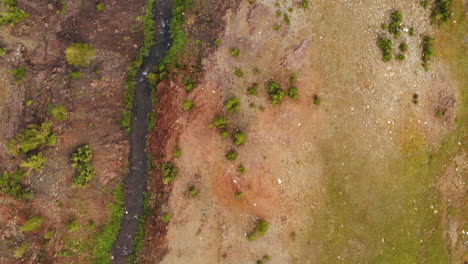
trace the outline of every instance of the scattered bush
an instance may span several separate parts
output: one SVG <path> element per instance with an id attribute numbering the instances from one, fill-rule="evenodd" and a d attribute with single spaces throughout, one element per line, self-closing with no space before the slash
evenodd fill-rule
<path id="1" fill-rule="evenodd" d="M 72 166 L 77 169 L 72 181 L 74 185 L 80 187 L 84 187 L 89 184 L 95 172 L 93 167 L 91 163 L 92 155 L 92 151 L 89 145 L 85 145 L 78 147 L 76 151 L 72 154 L 71 158 Z"/>
<path id="2" fill-rule="evenodd" d="M 300 97 L 299 96 L 298 90 L 296 86 L 291 86 L 287 91 L 287 96 L 292 99 L 296 100 Z"/>
<path id="3" fill-rule="evenodd" d="M 382 61 L 387 62 L 391 60 L 392 56 L 391 52 L 392 50 L 392 41 L 389 39 L 382 37 L 383 38 L 379 38 L 377 42 L 379 48 L 381 49 L 382 53 Z"/>
<path id="4" fill-rule="evenodd" d="M 5 11 L 1 12 L 0 13 L 0 26 L 3 25 L 9 24 L 9 25 L 13 26 L 18 23 L 25 20 L 29 17 L 29 14 L 22 10 L 16 7 L 16 1 L 14 0 L 3 0 L 3 3 Z"/>
<path id="5" fill-rule="evenodd" d="M 35 216 L 26 221 L 23 225 L 20 230 L 23 232 L 36 231 L 41 227 L 44 221 L 44 219 L 43 217 Z"/>
<path id="6" fill-rule="evenodd" d="M 237 169 L 237 173 L 242 174 L 244 174 L 246 169 L 245 168 L 243 165 L 239 165 Z"/>
<path id="7" fill-rule="evenodd" d="M 234 150 L 230 150 L 226 155 L 226 159 L 230 161 L 234 161 L 237 157 L 238 153 Z"/>
<path id="8" fill-rule="evenodd" d="M 410 27 L 408 32 L 409 36 L 414 36 L 415 31 L 414 27 Z"/>
<path id="9" fill-rule="evenodd" d="M 181 156 L 182 152 L 180 148 L 178 147 L 176 147 L 173 152 L 172 155 L 173 158 L 177 158 Z"/>
<path id="10" fill-rule="evenodd" d="M 236 111 L 239 110 L 240 106 L 240 102 L 239 98 L 235 97 L 231 97 L 225 102 L 225 106 L 227 110 L 227 111 L 231 113 Z"/>
<path id="11" fill-rule="evenodd" d="M 16 82 L 16 83 L 20 83 L 24 76 L 25 76 L 26 72 L 26 68 L 23 66 L 19 66 L 19 67 L 12 69 L 11 72 Z"/>
<path id="12" fill-rule="evenodd" d="M 259 84 L 255 83 L 253 85 L 247 88 L 247 93 L 250 95 L 257 95 L 258 91 L 257 92 L 258 85 Z"/>
<path id="13" fill-rule="evenodd" d="M 280 31 L 278 30 L 282 27 L 280 25 L 275 23 L 273 26 L 273 30 L 278 31 Z"/>
<path id="14" fill-rule="evenodd" d="M 233 141 L 234 145 L 241 145 L 245 143 L 246 137 L 245 133 L 239 130 L 236 130 L 233 135 Z"/>
<path id="15" fill-rule="evenodd" d="M 221 134 L 222 138 L 228 138 L 230 134 L 229 133 L 227 130 L 223 130 L 222 132 L 221 130 Z"/>
<path id="16" fill-rule="evenodd" d="M 184 111 L 188 111 L 192 110 L 192 109 L 194 105 L 193 101 L 189 99 L 185 99 L 182 104 L 182 108 Z"/>
<path id="17" fill-rule="evenodd" d="M 22 131 L 20 135 L 19 135 L 8 143 L 7 146 L 10 151 L 13 155 L 17 155 L 21 152 L 24 153 L 47 146 L 55 146 L 57 140 L 55 135 L 51 129 L 51 122 L 45 122 L 41 124 L 32 124 Z"/>
<path id="18" fill-rule="evenodd" d="M 19 166 L 22 168 L 29 168 L 29 170 L 27 174 L 33 170 L 39 171 L 40 169 L 44 168 L 44 163 L 48 160 L 42 155 L 44 154 L 40 153 L 36 155 L 33 155 L 26 160 L 28 161 L 22 161 Z"/>
<path id="19" fill-rule="evenodd" d="M 89 65 L 94 58 L 95 54 L 94 50 L 93 49 L 90 45 L 81 43 L 75 43 L 66 48 L 65 53 L 67 63 L 74 66 L 79 67 L 85 67 Z"/>
<path id="20" fill-rule="evenodd" d="M 388 31 L 393 34 L 397 38 L 400 36 L 401 32 L 401 24 L 403 16 L 401 12 L 399 11 L 393 11 L 390 17 L 391 19 L 390 23 L 388 25 Z"/>
<path id="21" fill-rule="evenodd" d="M 269 226 L 268 222 L 262 219 L 257 222 L 255 230 L 257 235 L 262 236 L 267 232 Z"/>
<path id="22" fill-rule="evenodd" d="M 241 69 L 237 68 L 234 70 L 234 74 L 238 77 L 243 77 L 244 75 L 243 71 Z"/>
<path id="23" fill-rule="evenodd" d="M 269 95 L 271 103 L 275 106 L 280 104 L 282 100 L 283 100 L 285 95 L 284 91 L 280 88 L 279 84 L 273 81 L 268 81 L 267 86 L 267 92 Z"/>
<path id="24" fill-rule="evenodd" d="M 313 98 L 313 104 L 316 105 L 320 105 L 321 103 L 321 99 L 318 95 L 314 95 Z"/>
<path id="25" fill-rule="evenodd" d="M 404 57 L 406 56 L 400 53 L 396 56 L 397 61 L 398 60 L 401 61 L 405 60 L 406 57 Z"/>
<path id="26" fill-rule="evenodd" d="M 221 116 L 216 116 L 212 124 L 210 124 L 210 127 L 214 127 L 222 129 L 226 128 L 227 124 L 227 120 L 224 116 L 220 115 Z"/>
<path id="27" fill-rule="evenodd" d="M 58 105 L 54 107 L 53 105 L 49 105 L 48 111 L 56 121 L 60 121 L 61 122 L 65 120 L 66 118 L 66 110 L 64 106 L 62 105 Z"/>
<path id="28" fill-rule="evenodd" d="M 197 187 L 194 186 L 190 186 L 188 190 L 187 189 L 187 193 L 192 197 L 196 197 L 199 193 L 199 190 L 195 188 Z"/>
<path id="29" fill-rule="evenodd" d="M 453 2 L 453 0 L 435 0 L 433 9 L 431 15 L 432 22 L 440 24 L 440 23 L 445 22 L 451 17 L 451 6 Z"/>
<path id="30" fill-rule="evenodd" d="M 429 36 L 427 36 L 423 38 L 422 47 L 422 59 L 423 63 L 422 64 L 423 67 L 427 72 L 428 68 L 429 61 L 433 56 L 433 43 L 435 39 Z"/>
<path id="31" fill-rule="evenodd" d="M 256 234 L 254 232 L 250 232 L 252 233 L 248 233 L 246 236 L 246 239 L 249 241 L 254 241 L 256 238 Z"/>
<path id="32" fill-rule="evenodd" d="M 8 173 L 10 172 L 5 172 L 2 174 L 0 174 L 0 190 L 4 193 L 16 199 L 29 198 L 30 198 L 31 194 L 30 190 L 29 190 L 25 188 L 21 185 L 21 180 L 23 176 L 23 174 L 21 170 L 17 169 L 13 174 Z"/>
<path id="33" fill-rule="evenodd" d="M 233 48 L 231 51 L 231 55 L 235 57 L 239 56 L 240 52 L 240 50 L 236 48 Z"/>
<path id="34" fill-rule="evenodd" d="M 161 220 L 165 223 L 168 223 L 170 221 L 171 215 L 169 213 L 165 213 L 161 216 Z"/>
<path id="35" fill-rule="evenodd" d="M 178 175 L 178 171 L 171 163 L 167 162 L 166 163 L 162 163 L 158 166 L 162 173 L 162 177 L 164 185 L 165 184 L 167 184 L 176 179 Z"/>
<path id="36" fill-rule="evenodd" d="M 192 79 L 189 75 L 185 75 L 184 78 L 184 88 L 187 93 L 191 92 L 195 87 L 196 83 L 196 82 L 192 80 Z"/>
<path id="37" fill-rule="evenodd" d="M 406 52 L 408 48 L 408 45 L 405 43 L 403 42 L 399 44 L 399 50 L 402 52 Z"/>

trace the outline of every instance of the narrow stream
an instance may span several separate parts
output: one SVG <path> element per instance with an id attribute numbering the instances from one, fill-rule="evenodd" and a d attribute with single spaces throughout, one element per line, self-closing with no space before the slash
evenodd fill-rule
<path id="1" fill-rule="evenodd" d="M 152 67 L 160 64 L 171 44 L 169 25 L 172 9 L 172 5 L 171 0 L 156 0 L 153 7 L 153 15 L 156 23 L 155 28 L 155 44 L 152 48 L 149 56 L 145 57 L 142 65 L 136 77 L 134 105 L 132 111 L 131 129 L 130 136 L 129 171 L 127 176 L 124 180 L 125 195 L 124 202 L 125 213 L 121 224 L 121 228 L 116 240 L 111 251 L 112 263 L 119 264 L 123 264 L 128 262 L 128 258 L 134 251 L 133 242 L 139 227 L 139 219 L 143 212 L 143 207 L 144 193 L 147 189 L 147 176 L 148 172 L 146 151 L 146 142 L 148 114 L 152 111 L 151 97 L 151 88 L 146 77 L 148 73 L 152 72 Z"/>

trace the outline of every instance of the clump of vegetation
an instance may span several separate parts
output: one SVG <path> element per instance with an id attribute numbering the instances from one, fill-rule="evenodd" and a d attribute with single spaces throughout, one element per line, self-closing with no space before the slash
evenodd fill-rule
<path id="1" fill-rule="evenodd" d="M 165 223 L 168 223 L 170 221 L 171 215 L 169 213 L 165 213 L 161 216 L 161 220 Z"/>
<path id="2" fill-rule="evenodd" d="M 395 38 L 398 38 L 401 34 L 401 24 L 403 16 L 401 12 L 399 11 L 393 11 L 390 17 L 391 20 L 389 24 L 388 25 L 388 29 L 389 33 L 393 34 Z"/>
<path id="3" fill-rule="evenodd" d="M 422 47 L 422 59 L 423 63 L 422 64 L 423 67 L 427 72 L 428 68 L 429 61 L 433 56 L 433 43 L 435 39 L 429 36 L 427 36 L 423 38 Z"/>
<path id="4" fill-rule="evenodd" d="M 286 25 L 290 25 L 291 22 L 290 19 L 289 15 L 286 13 L 283 14 L 283 19 Z"/>
<path id="5" fill-rule="evenodd" d="M 238 154 L 235 150 L 230 150 L 226 155 L 226 159 L 230 161 L 234 161 L 237 158 Z"/>
<path id="6" fill-rule="evenodd" d="M 13 174 L 10 174 L 10 173 L 6 171 L 2 174 L 0 174 L 0 190 L 4 193 L 16 199 L 30 198 L 31 196 L 31 192 L 29 189 L 25 188 L 21 185 L 21 180 L 23 176 L 23 172 L 21 170 L 17 169 Z"/>
<path id="7" fill-rule="evenodd" d="M 192 77 L 188 75 L 185 75 L 184 78 L 184 88 L 187 93 L 191 92 L 195 87 L 196 85 L 196 83 L 193 79 L 192 81 Z"/>
<path id="8" fill-rule="evenodd" d="M 37 231 L 42 225 L 44 221 L 44 219 L 43 217 L 35 216 L 26 221 L 21 228 L 21 230 L 22 232 Z"/>
<path id="9" fill-rule="evenodd" d="M 188 111 L 192 110 L 192 109 L 194 105 L 193 101 L 189 99 L 185 99 L 182 104 L 182 108 L 184 111 Z"/>
<path id="10" fill-rule="evenodd" d="M 85 67 L 89 65 L 94 58 L 95 54 L 94 50 L 90 45 L 81 43 L 75 43 L 66 48 L 65 53 L 67 63 L 74 66 L 79 67 Z"/>
<path id="11" fill-rule="evenodd" d="M 218 115 L 220 116 L 216 116 L 212 124 L 210 124 L 210 127 L 215 127 L 221 129 L 225 129 L 227 125 L 227 119 L 222 115 Z"/>
<path id="12" fill-rule="evenodd" d="M 237 173 L 242 174 L 244 174 L 246 170 L 244 166 L 242 165 L 243 164 L 239 165 L 237 169 Z"/>
<path id="13" fill-rule="evenodd" d="M 227 111 L 231 113 L 236 111 L 239 110 L 240 106 L 240 99 L 234 96 L 232 97 L 230 97 L 224 104 L 227 110 Z"/>
<path id="14" fill-rule="evenodd" d="M 178 169 L 174 167 L 171 163 L 167 162 L 163 163 L 162 163 L 158 166 L 161 171 L 162 175 L 163 183 L 166 184 L 167 184 L 176 179 L 178 175 Z"/>
<path id="15" fill-rule="evenodd" d="M 253 85 L 247 88 L 247 93 L 250 95 L 257 95 L 258 91 L 257 92 L 258 86 L 257 82 L 256 84 L 255 82 Z"/>
<path id="16" fill-rule="evenodd" d="M 414 104 L 418 104 L 419 96 L 417 93 L 414 93 L 412 97 L 412 101 Z"/>
<path id="17" fill-rule="evenodd" d="M 402 52 L 406 52 L 408 48 L 408 45 L 404 42 L 403 42 L 399 44 L 399 50 Z"/>
<path id="18" fill-rule="evenodd" d="M 409 36 L 414 36 L 415 31 L 414 27 L 410 27 L 408 32 Z"/>
<path id="19" fill-rule="evenodd" d="M 382 52 L 382 61 L 387 62 L 391 60 L 392 56 L 391 52 L 392 50 L 392 42 L 391 40 L 387 38 L 382 37 L 378 39 L 377 43 Z"/>
<path id="20" fill-rule="evenodd" d="M 296 100 L 300 97 L 299 96 L 298 90 L 296 86 L 291 86 L 287 91 L 287 96 L 292 99 Z"/>
<path id="21" fill-rule="evenodd" d="M 315 94 L 313 97 L 313 104 L 316 105 L 320 105 L 321 101 L 321 98 L 317 95 Z"/>
<path id="22" fill-rule="evenodd" d="M 278 31 L 280 31 L 278 30 L 282 27 L 280 25 L 275 23 L 273 26 L 273 30 Z"/>
<path id="23" fill-rule="evenodd" d="M 58 105 L 54 107 L 53 105 L 49 105 L 48 111 L 56 121 L 60 121 L 61 122 L 65 120 L 66 118 L 66 110 L 64 106 L 62 105 Z"/>
<path id="24" fill-rule="evenodd" d="M 20 135 L 19 135 L 8 143 L 7 147 L 14 156 L 20 153 L 26 153 L 33 150 L 47 146 L 55 146 L 57 139 L 51 128 L 52 124 L 51 122 L 45 122 L 41 124 L 32 124 L 22 131 Z"/>
<path id="25" fill-rule="evenodd" d="M 13 254 L 13 258 L 14 257 L 19 259 L 22 258 L 24 254 L 25 254 L 29 247 L 29 245 L 28 243 L 24 243 L 22 244 L 14 250 Z"/>
<path id="26" fill-rule="evenodd" d="M 244 75 L 243 71 L 241 69 L 237 68 L 234 70 L 234 74 L 238 77 L 243 77 Z"/>
<path id="27" fill-rule="evenodd" d="M 236 130 L 233 135 L 233 144 L 237 146 L 241 145 L 245 143 L 246 137 L 245 133 L 239 130 Z"/>
<path id="28" fill-rule="evenodd" d="M 271 259 L 270 256 L 266 255 L 264 255 L 261 260 L 257 260 L 257 264 L 263 264 Z"/>
<path id="29" fill-rule="evenodd" d="M 195 197 L 199 194 L 199 190 L 194 186 L 190 186 L 187 191 L 187 192 L 191 197 Z"/>
<path id="30" fill-rule="evenodd" d="M 131 110 L 125 110 L 123 113 L 121 121 L 121 124 L 124 129 L 126 133 L 130 133 L 131 129 L 131 120 L 132 114 Z"/>
<path id="31" fill-rule="evenodd" d="M 302 0 L 301 5 L 302 8 L 308 8 L 310 3 L 310 0 Z"/>
<path id="32" fill-rule="evenodd" d="M 3 3 L 5 11 L 1 12 L 0 13 L 0 26 L 3 25 L 9 24 L 9 25 L 13 26 L 18 23 L 25 20 L 29 17 L 29 14 L 22 10 L 16 7 L 16 1 L 14 0 L 2 0 Z"/>
<path id="33" fill-rule="evenodd" d="M 401 61 L 405 60 L 406 57 L 404 57 L 406 56 L 400 53 L 396 56 L 397 61 L 398 60 Z"/>
<path id="34" fill-rule="evenodd" d="M 289 79 L 291 83 L 294 83 L 297 79 L 297 74 L 295 73 L 293 73 L 291 74 Z"/>
<path id="35" fill-rule="evenodd" d="M 80 228 L 80 226 L 78 220 L 74 216 L 70 218 L 66 226 L 67 226 L 68 231 L 71 232 L 75 232 L 79 230 Z"/>
<path id="36" fill-rule="evenodd" d="M 234 57 L 235 57 L 239 56 L 240 52 L 241 51 L 237 48 L 233 48 L 231 51 L 231 55 Z"/>
<path id="37" fill-rule="evenodd" d="M 182 152 L 182 150 L 178 147 L 176 147 L 173 152 L 172 155 L 173 158 L 177 158 L 181 156 Z"/>
<path id="38" fill-rule="evenodd" d="M 84 187 L 89 184 L 91 180 L 94 175 L 94 169 L 91 163 L 92 155 L 92 151 L 89 145 L 85 145 L 78 147 L 76 151 L 72 154 L 71 158 L 72 166 L 77 169 L 72 181 L 74 185 L 80 187 Z"/>
<path id="39" fill-rule="evenodd" d="M 24 77 L 26 73 L 26 68 L 23 66 L 19 66 L 19 67 L 12 69 L 11 72 L 14 78 L 16 83 L 20 83 L 21 81 Z"/>
<path id="40" fill-rule="evenodd" d="M 241 199 L 243 196 L 243 192 L 239 191 L 235 193 L 235 198 L 237 199 Z"/>
<path id="41" fill-rule="evenodd" d="M 6 50 L 5 49 L 0 47 L 0 57 L 2 57 L 6 54 Z"/>
<path id="42" fill-rule="evenodd" d="M 249 241 L 254 241 L 256 238 L 256 234 L 254 232 L 250 232 L 252 233 L 248 233 L 246 236 L 246 239 Z"/>
<path id="43" fill-rule="evenodd" d="M 256 2 L 256 0 L 248 0 L 250 4 L 255 4 Z"/>
<path id="44" fill-rule="evenodd" d="M 419 3 L 423 8 L 427 8 L 429 4 L 429 1 L 427 0 L 422 0 L 424 1 L 420 1 Z"/>
<path id="45" fill-rule="evenodd" d="M 227 130 L 222 130 L 221 133 L 221 137 L 224 138 L 228 138 L 230 134 L 229 133 Z"/>
<path id="46" fill-rule="evenodd" d="M 440 23 L 445 22 L 451 17 L 451 6 L 453 2 L 453 0 L 435 0 L 433 9 L 431 15 L 432 22 L 440 24 Z"/>
<path id="47" fill-rule="evenodd" d="M 43 155 L 42 153 L 37 153 L 39 154 L 33 155 L 26 160 L 27 161 L 22 161 L 19 166 L 22 168 L 29 168 L 29 171 L 25 174 L 28 174 L 33 170 L 39 171 L 40 169 L 44 168 L 44 164 L 47 160 Z"/>
<path id="48" fill-rule="evenodd" d="M 258 221 L 255 228 L 255 231 L 257 235 L 262 236 L 266 233 L 269 227 L 269 226 L 268 222 L 262 219 Z"/>
<path id="49" fill-rule="evenodd" d="M 268 81 L 267 86 L 267 92 L 269 95 L 271 103 L 275 106 L 280 104 L 283 99 L 284 99 L 285 95 L 284 91 L 280 88 L 279 84 L 273 81 Z"/>
<path id="50" fill-rule="evenodd" d="M 96 11 L 99 12 L 103 11 L 103 5 L 104 4 L 100 3 L 96 5 Z"/>

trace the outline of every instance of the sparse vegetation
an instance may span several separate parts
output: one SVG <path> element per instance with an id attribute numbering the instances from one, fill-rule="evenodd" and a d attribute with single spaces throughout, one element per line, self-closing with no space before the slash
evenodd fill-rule
<path id="1" fill-rule="evenodd" d="M 172 155 L 173 158 L 177 158 L 181 156 L 182 154 L 182 150 L 178 147 L 176 147 L 173 152 Z"/>
<path id="2" fill-rule="evenodd" d="M 406 52 L 408 48 L 408 45 L 404 42 L 403 42 L 399 44 L 399 50 L 402 52 Z"/>
<path id="3" fill-rule="evenodd" d="M 268 222 L 262 219 L 258 221 L 256 225 L 255 231 L 257 235 L 262 236 L 266 233 L 269 227 L 269 226 Z"/>
<path id="4" fill-rule="evenodd" d="M 14 0 L 3 0 L 4 11 L 0 13 L 0 26 L 5 25 L 9 25 L 13 26 L 22 21 L 26 20 L 29 16 L 29 14 L 22 10 L 16 7 L 16 1 Z"/>
<path id="5" fill-rule="evenodd" d="M 77 79 L 81 78 L 81 72 L 79 71 L 74 71 L 68 74 L 67 75 L 67 79 Z"/>
<path id="6" fill-rule="evenodd" d="M 282 27 L 280 25 L 275 23 L 273 26 L 273 30 L 278 31 L 280 31 L 278 30 Z"/>
<path id="7" fill-rule="evenodd" d="M 239 130 L 236 130 L 233 135 L 233 144 L 237 146 L 241 145 L 245 143 L 246 137 L 245 133 Z"/>
<path id="8" fill-rule="evenodd" d="M 433 43 L 435 39 L 429 36 L 425 36 L 423 39 L 422 46 L 422 65 L 423 67 L 427 72 L 430 59 L 433 57 Z"/>
<path id="9" fill-rule="evenodd" d="M 53 105 L 49 105 L 48 111 L 56 121 L 60 121 L 61 122 L 65 121 L 66 117 L 66 110 L 64 106 L 62 105 L 58 105 L 54 107 Z"/>
<path id="10" fill-rule="evenodd" d="M 310 3 L 310 0 L 302 0 L 301 5 L 302 8 L 308 8 Z"/>
<path id="11" fill-rule="evenodd" d="M 313 98 L 313 104 L 316 105 L 320 105 L 321 103 L 321 99 L 318 95 L 314 95 Z"/>
<path id="12" fill-rule="evenodd" d="M 391 52 L 392 50 L 392 41 L 389 39 L 382 37 L 378 39 L 377 43 L 382 52 L 382 61 L 387 62 L 391 60 L 392 56 Z"/>
<path id="13" fill-rule="evenodd" d="M 43 155 L 42 153 L 38 153 L 38 154 L 30 156 L 26 161 L 22 161 L 19 166 L 22 168 L 29 168 L 29 171 L 25 174 L 28 174 L 33 170 L 39 171 L 40 169 L 44 168 L 44 164 L 47 160 Z"/>
<path id="14" fill-rule="evenodd" d="M 254 232 L 250 232 L 252 233 L 248 233 L 246 236 L 246 239 L 249 241 L 254 241 L 256 238 L 256 234 Z"/>
<path id="15" fill-rule="evenodd" d="M 6 54 L 6 50 L 5 49 L 0 47 L 0 57 L 2 57 Z"/>
<path id="16" fill-rule="evenodd" d="M 215 127 L 221 129 L 225 129 L 227 125 L 227 119 L 222 115 L 218 115 L 220 116 L 216 116 L 212 124 L 210 124 L 210 127 Z"/>
<path id="17" fill-rule="evenodd" d="M 399 37 L 401 34 L 401 24 L 403 16 L 401 12 L 399 11 L 393 11 L 390 17 L 391 19 L 390 23 L 388 25 L 388 29 L 389 33 L 393 34 L 395 38 L 399 38 Z"/>
<path id="18" fill-rule="evenodd" d="M 239 56 L 240 52 L 241 51 L 237 48 L 233 48 L 231 51 L 231 55 L 234 57 L 235 57 Z"/>
<path id="19" fill-rule="evenodd" d="M 229 133 L 227 130 L 222 130 L 221 133 L 221 137 L 224 138 L 228 138 L 230 134 Z"/>
<path id="20" fill-rule="evenodd" d="M 419 99 L 419 95 L 416 93 L 414 93 L 412 97 L 412 101 L 414 104 L 418 104 Z"/>
<path id="21" fill-rule="evenodd" d="M 243 196 L 243 192 L 239 191 L 235 193 L 235 198 L 237 199 L 241 199 Z"/>
<path id="22" fill-rule="evenodd" d="M 239 78 L 244 76 L 244 74 L 242 70 L 238 68 L 237 67 L 234 71 L 234 73 L 238 78 L 239 76 Z"/>
<path id="23" fill-rule="evenodd" d="M 267 86 L 267 92 L 269 95 L 271 103 L 275 106 L 280 104 L 282 100 L 283 100 L 285 96 L 285 92 L 280 88 L 279 84 L 273 81 L 268 81 Z"/>
<path id="24" fill-rule="evenodd" d="M 85 67 L 89 65 L 91 63 L 95 56 L 95 51 L 90 45 L 81 43 L 75 43 L 66 48 L 65 53 L 67 63 L 74 66 L 79 67 Z"/>
<path id="25" fill-rule="evenodd" d="M 184 111 L 188 111 L 192 110 L 192 109 L 194 105 L 193 101 L 189 99 L 185 99 L 182 104 L 182 108 Z"/>
<path id="26" fill-rule="evenodd" d="M 13 174 L 10 174 L 10 173 L 6 171 L 2 174 L 0 174 L 0 190 L 4 193 L 16 199 L 30 198 L 31 196 L 31 191 L 28 189 L 23 187 L 21 183 L 21 180 L 23 176 L 23 172 L 21 170 L 17 169 Z"/>
<path id="27" fill-rule="evenodd" d="M 226 155 L 226 159 L 230 161 L 234 161 L 237 158 L 238 154 L 235 150 L 230 150 Z"/>
<path id="28" fill-rule="evenodd" d="M 178 169 L 174 167 L 171 163 L 167 162 L 163 163 L 162 163 L 158 166 L 161 171 L 162 175 L 162 179 L 164 184 L 167 184 L 171 182 L 177 178 L 178 174 Z"/>
<path id="29" fill-rule="evenodd" d="M 242 165 L 243 164 L 239 165 L 237 169 L 237 173 L 242 174 L 244 174 L 246 170 L 244 166 Z"/>
<path id="30" fill-rule="evenodd" d="M 27 153 L 32 150 L 38 149 L 47 146 L 55 146 L 57 139 L 51 128 L 52 124 L 51 122 L 45 122 L 41 124 L 32 124 L 22 131 L 20 135 L 19 135 L 8 143 L 7 146 L 10 151 L 14 156 L 20 153 Z"/>
<path id="31" fill-rule="evenodd" d="M 250 95 L 257 95 L 258 91 L 257 92 L 258 86 L 257 82 L 256 84 L 255 82 L 253 85 L 247 88 L 247 93 Z"/>
<path id="32" fill-rule="evenodd" d="M 294 83 L 297 79 L 297 74 L 295 73 L 293 73 L 291 74 L 289 79 L 291 83 Z"/>
<path id="33" fill-rule="evenodd" d="M 20 246 L 15 249 L 13 253 L 13 257 L 18 258 L 18 259 L 22 258 L 24 254 L 25 254 L 29 247 L 29 244 L 27 243 L 22 243 Z"/>
<path id="34" fill-rule="evenodd" d="M 406 56 L 400 53 L 396 56 L 397 61 L 398 60 L 401 61 L 405 60 L 406 57 L 404 57 Z"/>
<path id="35" fill-rule="evenodd" d="M 414 27 L 410 27 L 408 31 L 409 36 L 414 36 L 415 31 Z"/>
<path id="36" fill-rule="evenodd" d="M 287 91 L 287 96 L 292 99 L 296 100 L 300 97 L 299 96 L 298 90 L 296 86 L 291 86 Z"/>
<path id="37" fill-rule="evenodd" d="M 22 232 L 30 232 L 37 231 L 42 225 L 44 221 L 44 219 L 43 217 L 35 216 L 26 221 L 22 226 L 21 229 Z"/>
<path id="38" fill-rule="evenodd" d="M 92 151 L 89 145 L 84 145 L 79 147 L 78 147 L 76 151 L 72 154 L 71 159 L 72 165 L 76 170 L 75 174 L 72 180 L 74 186 L 80 187 L 84 187 L 88 185 L 94 175 L 94 169 L 91 163 L 92 155 Z"/>
<path id="39" fill-rule="evenodd" d="M 24 77 L 26 73 L 26 68 L 24 66 L 20 66 L 11 70 L 11 72 L 14 78 L 16 83 L 21 83 L 21 81 Z"/>
<path id="40" fill-rule="evenodd" d="M 423 8 L 427 8 L 429 4 L 429 1 L 427 0 L 422 0 L 424 1 L 420 1 L 419 3 Z"/>
<path id="41" fill-rule="evenodd" d="M 103 11 L 103 5 L 104 4 L 100 3 L 96 5 L 96 11 L 99 12 Z"/>
<path id="42" fill-rule="evenodd" d="M 199 190 L 194 186 L 190 186 L 187 191 L 187 192 L 191 197 L 195 197 L 199 194 Z"/>
<path id="43" fill-rule="evenodd" d="M 435 0 L 433 9 L 431 15 L 431 19 L 433 23 L 436 23 L 440 24 L 440 23 L 448 21 L 448 20 L 451 16 L 452 12 L 451 13 L 451 8 L 453 1 L 454 0 Z"/>
<path id="44" fill-rule="evenodd" d="M 232 113 L 238 110 L 239 110 L 240 106 L 240 102 L 239 98 L 235 97 L 230 97 L 224 104 L 228 112 Z"/>
<path id="45" fill-rule="evenodd" d="M 161 216 L 161 220 L 165 223 L 168 223 L 170 221 L 171 215 L 169 213 L 165 213 Z"/>

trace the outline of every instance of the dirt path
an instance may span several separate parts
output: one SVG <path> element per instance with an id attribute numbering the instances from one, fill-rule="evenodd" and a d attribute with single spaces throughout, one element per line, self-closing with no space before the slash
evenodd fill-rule
<path id="1" fill-rule="evenodd" d="M 152 112 L 151 95 L 151 88 L 145 75 L 151 72 L 153 67 L 159 65 L 170 45 L 169 23 L 171 16 L 171 0 L 160 0 L 155 2 L 153 7 L 154 17 L 156 22 L 155 37 L 155 44 L 152 48 L 149 56 L 145 57 L 142 65 L 136 77 L 135 97 L 131 123 L 129 163 L 129 172 L 124 181 L 125 187 L 125 198 L 124 202 L 125 212 L 122 222 L 119 234 L 114 244 L 111 254 L 113 258 L 113 263 L 127 263 L 128 256 L 133 253 L 134 249 L 133 243 L 137 232 L 139 228 L 139 223 L 143 210 L 143 206 L 144 194 L 147 190 L 147 175 L 148 169 L 147 165 L 146 144 L 146 139 L 148 123 L 148 115 Z"/>

